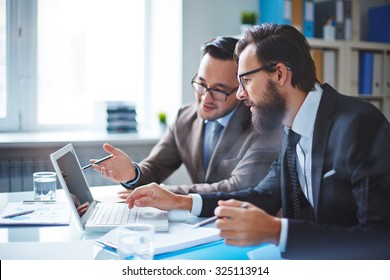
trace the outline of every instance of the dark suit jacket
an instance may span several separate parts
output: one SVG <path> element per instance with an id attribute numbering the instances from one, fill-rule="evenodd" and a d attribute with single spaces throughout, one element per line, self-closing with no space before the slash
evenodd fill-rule
<path id="1" fill-rule="evenodd" d="M 251 113 L 249 109 L 244 103 L 240 103 L 221 135 L 211 159 L 207 170 L 204 169 L 203 162 L 204 120 L 199 117 L 196 104 L 185 106 L 180 109 L 175 122 L 167 131 L 163 137 L 153 149 L 148 157 L 140 163 L 141 177 L 137 186 L 153 182 L 161 183 L 179 167 L 184 164 L 193 184 L 189 185 L 164 186 L 168 189 L 176 193 L 212 192 L 219 191 L 231 192 L 250 187 L 254 187 L 267 174 L 272 162 L 277 159 L 282 139 L 282 130 L 259 136 L 253 129 L 251 122 Z"/>
<path id="2" fill-rule="evenodd" d="M 353 259 L 357 258 L 372 259 L 390 258 L 390 123 L 373 105 L 355 98 L 342 95 L 325 83 L 314 127 L 312 154 L 312 183 L 314 202 L 314 221 L 300 221 L 292 219 L 292 209 L 288 200 L 287 169 L 284 159 L 288 137 L 284 137 L 278 161 L 273 164 L 267 177 L 255 188 L 229 194 L 202 194 L 204 204 L 202 215 L 212 215 L 218 199 L 234 198 L 249 201 L 273 215 L 282 205 L 284 217 L 288 218 L 288 229 L 287 248 L 283 257 L 301 259 Z M 336 171 L 332 176 L 323 176 L 331 170 Z"/>

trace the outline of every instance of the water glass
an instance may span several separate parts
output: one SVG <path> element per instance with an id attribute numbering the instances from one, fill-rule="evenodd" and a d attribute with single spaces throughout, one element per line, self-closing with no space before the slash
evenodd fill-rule
<path id="1" fill-rule="evenodd" d="M 127 224 L 118 228 L 118 254 L 120 259 L 124 260 L 128 259 L 141 260 L 152 260 L 154 256 L 154 232 L 155 230 L 153 225 L 145 224 Z"/>
<path id="2" fill-rule="evenodd" d="M 34 200 L 37 201 L 42 201 L 55 200 L 56 198 L 56 173 L 54 172 L 35 172 L 37 173 L 33 173 L 33 180 Z"/>

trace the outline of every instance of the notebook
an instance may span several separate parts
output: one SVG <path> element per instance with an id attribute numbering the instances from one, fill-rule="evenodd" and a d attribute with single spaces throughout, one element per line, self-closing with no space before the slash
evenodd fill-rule
<path id="1" fill-rule="evenodd" d="M 142 223 L 153 224 L 156 231 L 168 231 L 168 218 L 167 211 L 162 211 L 155 208 L 147 207 L 140 208 L 136 207 L 129 209 L 126 203 L 102 203 L 94 199 L 87 182 L 72 144 L 69 144 L 50 155 L 51 160 L 58 177 L 60 183 L 65 193 L 75 217 L 76 217 L 80 227 L 86 231 L 95 232 L 107 232 L 120 225 L 131 223 Z"/>

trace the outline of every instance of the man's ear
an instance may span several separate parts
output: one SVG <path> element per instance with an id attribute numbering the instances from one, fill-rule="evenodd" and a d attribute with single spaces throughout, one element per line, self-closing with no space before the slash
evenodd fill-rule
<path id="1" fill-rule="evenodd" d="M 284 85 L 289 79 L 289 72 L 286 66 L 282 63 L 278 63 L 275 67 L 276 71 L 275 72 L 277 80 L 277 84 L 278 82 L 280 86 Z"/>

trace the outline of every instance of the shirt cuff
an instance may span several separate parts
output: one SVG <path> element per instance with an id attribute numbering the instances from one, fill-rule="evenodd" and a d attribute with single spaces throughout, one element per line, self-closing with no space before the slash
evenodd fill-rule
<path id="1" fill-rule="evenodd" d="M 279 247 L 280 252 L 284 253 L 286 249 L 287 242 L 288 228 L 288 219 L 284 218 L 281 218 L 281 230 L 280 235 L 278 249 Z"/>
<path id="2" fill-rule="evenodd" d="M 192 198 L 192 208 L 190 212 L 191 214 L 195 216 L 199 216 L 201 212 L 203 205 L 203 201 L 200 195 L 198 194 L 189 194 Z"/>
<path id="3" fill-rule="evenodd" d="M 133 189 L 138 182 L 141 174 L 140 169 L 137 163 L 136 162 L 132 162 L 134 166 L 134 168 L 136 175 L 134 179 L 124 183 L 120 183 L 122 186 L 128 189 Z"/>

